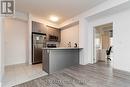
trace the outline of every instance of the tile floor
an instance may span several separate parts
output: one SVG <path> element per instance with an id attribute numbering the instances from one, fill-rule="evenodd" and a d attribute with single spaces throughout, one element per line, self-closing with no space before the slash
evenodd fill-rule
<path id="1" fill-rule="evenodd" d="M 31 65 L 25 64 L 17 64 L 19 65 L 15 65 L 7 66 L 5 68 L 5 74 L 3 82 L 3 87 L 9 87 L 19 84 L 32 80 L 43 76 L 46 75 L 47 75 L 47 73 L 43 71 L 42 70 L 42 64 Z"/>

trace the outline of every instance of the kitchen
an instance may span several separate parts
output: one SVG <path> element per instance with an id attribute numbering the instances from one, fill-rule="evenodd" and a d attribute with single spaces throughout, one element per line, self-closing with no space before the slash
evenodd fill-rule
<path id="1" fill-rule="evenodd" d="M 56 28 L 46 25 L 45 25 L 41 23 L 32 21 L 32 45 L 33 43 L 32 52 L 32 64 L 43 63 L 43 70 L 47 72 L 48 73 L 52 73 L 63 69 L 71 66 L 78 65 L 79 63 L 79 52 L 81 48 L 78 48 L 78 23 L 76 23 L 70 26 L 65 28 L 65 29 L 60 29 Z M 70 27 L 74 26 L 73 29 L 67 29 L 67 32 L 66 32 L 66 28 L 72 28 Z M 39 44 L 39 41 L 41 41 L 41 44 Z M 39 38 L 42 37 L 41 39 Z M 77 31 L 76 29 L 77 27 Z M 77 38 L 77 42 L 76 40 Z M 74 32 L 75 31 L 77 32 Z M 66 35 L 67 34 L 69 35 Z M 72 39 L 69 39 L 70 38 Z"/>

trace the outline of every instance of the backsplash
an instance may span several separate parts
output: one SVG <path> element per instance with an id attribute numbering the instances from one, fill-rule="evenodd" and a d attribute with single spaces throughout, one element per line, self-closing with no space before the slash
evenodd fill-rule
<path id="1" fill-rule="evenodd" d="M 71 48 L 75 47 L 75 43 L 77 44 L 77 47 L 79 47 L 79 43 L 73 42 L 69 43 L 70 42 L 66 42 L 62 43 L 61 41 L 60 46 L 61 47 L 73 47 Z"/>

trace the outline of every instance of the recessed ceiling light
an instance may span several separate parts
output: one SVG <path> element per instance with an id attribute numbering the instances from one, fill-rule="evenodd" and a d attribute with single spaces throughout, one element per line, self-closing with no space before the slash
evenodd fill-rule
<path id="1" fill-rule="evenodd" d="M 56 22 L 60 19 L 56 16 L 50 16 L 50 20 L 54 22 Z"/>

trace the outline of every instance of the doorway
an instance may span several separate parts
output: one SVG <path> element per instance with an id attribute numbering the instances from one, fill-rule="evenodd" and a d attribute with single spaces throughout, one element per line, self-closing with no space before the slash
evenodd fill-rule
<path id="1" fill-rule="evenodd" d="M 113 64 L 112 60 L 113 62 L 113 55 L 112 57 L 113 50 L 112 52 L 113 44 L 113 23 L 109 23 L 107 24 L 101 25 L 94 27 L 94 60 L 93 58 L 94 62 L 94 63 L 101 62 L 108 63 L 109 64 Z"/>

